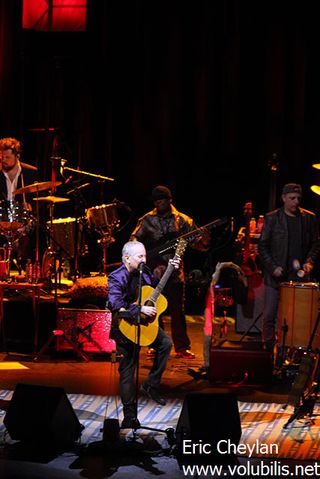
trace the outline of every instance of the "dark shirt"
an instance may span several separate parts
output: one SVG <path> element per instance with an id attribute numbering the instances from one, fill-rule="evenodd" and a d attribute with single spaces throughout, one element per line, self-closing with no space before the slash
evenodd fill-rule
<path id="1" fill-rule="evenodd" d="M 288 253 L 286 269 L 287 271 L 287 279 L 289 280 L 296 281 L 297 276 L 297 272 L 293 265 L 293 260 L 298 260 L 301 266 L 303 260 L 302 256 L 301 223 L 301 215 L 291 216 L 285 215 L 287 223 L 288 231 Z"/>
<path id="2" fill-rule="evenodd" d="M 289 227 L 283 207 L 266 214 L 264 224 L 259 242 L 259 254 L 263 267 L 264 281 L 267 286 L 278 287 L 281 282 L 288 280 L 286 274 L 279 278 L 274 278 L 273 273 L 274 269 L 280 266 L 286 271 L 288 260 L 289 236 L 288 227 Z M 320 246 L 318 222 L 315 214 L 302 208 L 299 208 L 301 225 L 300 243 L 300 252 L 298 256 L 302 263 L 309 261 L 314 264 L 319 259 L 320 253 Z M 291 251 L 290 255 L 294 254 Z"/>

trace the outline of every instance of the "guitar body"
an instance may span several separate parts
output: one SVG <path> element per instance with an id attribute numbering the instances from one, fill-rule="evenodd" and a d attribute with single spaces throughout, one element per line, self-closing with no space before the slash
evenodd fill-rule
<path id="1" fill-rule="evenodd" d="M 167 300 L 161 293 L 155 302 L 149 299 L 154 291 L 154 288 L 146 285 L 142 287 L 141 294 L 141 304 L 145 305 L 149 302 L 156 307 L 157 311 L 156 316 L 153 321 L 147 324 L 140 324 L 140 337 L 139 346 L 148 346 L 153 343 L 157 336 L 159 327 L 158 319 L 161 314 L 166 310 L 167 306 Z M 128 339 L 138 345 L 138 325 L 131 324 L 124 319 L 120 319 L 119 328 L 122 334 Z"/>

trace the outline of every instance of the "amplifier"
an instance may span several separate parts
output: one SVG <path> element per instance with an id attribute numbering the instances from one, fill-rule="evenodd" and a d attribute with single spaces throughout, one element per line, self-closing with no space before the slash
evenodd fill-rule
<path id="1" fill-rule="evenodd" d="M 80 309 L 58 308 L 57 315 L 57 328 L 63 331 L 69 339 L 85 352 L 94 353 L 110 353 L 117 348 L 114 340 L 109 338 L 112 319 L 112 313 L 108 310 L 92 309 L 88 310 Z M 72 350 L 70 344 L 61 337 L 58 337 L 57 346 L 57 351 Z"/>
<path id="2" fill-rule="evenodd" d="M 248 384 L 266 384 L 271 383 L 273 371 L 273 361 L 271 352 L 262 350 L 261 343 L 254 342 L 229 341 L 225 340 L 215 347 L 212 347 L 210 353 L 209 376 L 209 381 L 213 383 L 242 382 Z"/>

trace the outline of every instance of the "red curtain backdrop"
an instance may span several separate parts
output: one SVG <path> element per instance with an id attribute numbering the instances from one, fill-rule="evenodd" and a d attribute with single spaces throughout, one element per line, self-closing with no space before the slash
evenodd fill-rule
<path id="1" fill-rule="evenodd" d="M 17 86 L 19 81 L 20 59 L 17 50 L 19 43 L 19 30 L 21 23 L 21 5 L 20 0 L 0 0 L 0 128 L 1 136 L 12 134 L 17 131 L 17 119 L 19 122 L 19 87 Z"/>
<path id="2" fill-rule="evenodd" d="M 88 207 L 111 202 L 115 197 L 126 202 L 133 208 L 135 218 L 151 206 L 149 199 L 150 191 L 155 184 L 167 184 L 173 191 L 177 206 L 194 216 L 199 226 L 223 215 L 233 216 L 243 223 L 243 205 L 250 200 L 258 214 L 264 214 L 268 207 L 269 193 L 269 160 L 275 152 L 279 160 L 276 197 L 279 204 L 281 187 L 284 182 L 301 182 L 304 190 L 304 206 L 309 209 L 320 212 L 320 197 L 310 191 L 310 184 L 320 184 L 320 174 L 311 165 L 320 162 L 320 86 L 318 17 L 310 6 L 273 0 L 259 2 L 238 0 L 187 2 L 137 0 L 125 3 L 113 0 L 95 0 L 87 3 L 87 31 L 52 33 L 22 28 L 22 0 L 0 0 L 1 135 L 19 135 L 23 139 L 25 161 L 42 167 L 44 181 L 50 178 L 50 158 L 55 144 L 57 155 L 67 159 L 69 166 L 114 178 L 114 183 L 92 184 Z M 69 215 L 63 210 L 61 217 Z"/>

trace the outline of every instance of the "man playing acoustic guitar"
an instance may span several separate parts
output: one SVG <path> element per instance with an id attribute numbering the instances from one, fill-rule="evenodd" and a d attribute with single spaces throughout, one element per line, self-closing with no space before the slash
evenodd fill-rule
<path id="1" fill-rule="evenodd" d="M 144 245 L 137 241 L 129 241 L 122 248 L 122 265 L 108 276 L 108 297 L 107 306 L 112 312 L 112 322 L 111 335 L 117 344 L 117 351 L 120 356 L 119 372 L 120 376 L 120 393 L 123 406 L 124 418 L 120 427 L 125 428 L 139 429 L 140 425 L 137 415 L 136 387 L 135 374 L 140 346 L 153 343 L 156 352 L 151 370 L 141 387 L 141 391 L 160 405 L 165 405 L 166 401 L 161 397 L 158 391 L 162 375 L 166 367 L 172 346 L 170 338 L 158 324 L 158 316 L 167 306 L 165 298 L 160 294 L 161 289 L 156 290 L 161 284 L 146 265 L 146 251 Z M 176 253 L 168 265 L 166 277 L 170 275 L 173 270 L 180 266 L 179 244 Z M 183 251 L 185 245 L 181 245 Z M 144 298 L 145 288 L 147 292 Z"/>

